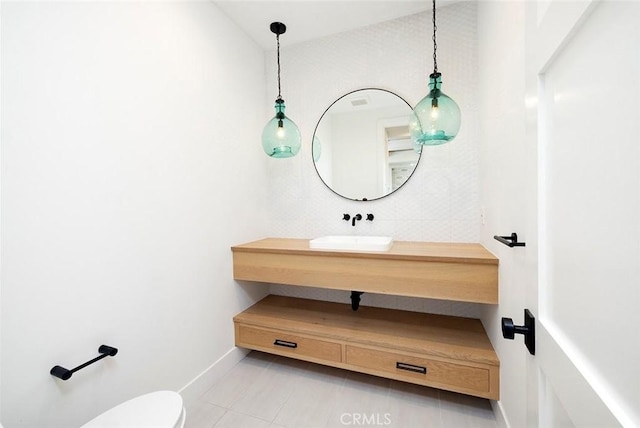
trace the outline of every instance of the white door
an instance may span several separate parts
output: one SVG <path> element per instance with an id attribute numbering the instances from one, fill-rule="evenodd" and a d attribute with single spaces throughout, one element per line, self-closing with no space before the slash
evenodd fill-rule
<path id="1" fill-rule="evenodd" d="M 538 278 L 527 297 L 529 307 L 536 317 L 536 354 L 528 359 L 528 419 L 530 426 L 551 427 L 557 426 L 640 427 L 640 308 L 640 4 L 635 1 L 539 1 L 527 4 L 527 104 L 530 115 L 527 136 L 529 142 L 537 148 L 537 224 L 538 228 L 537 259 L 529 273 Z"/>

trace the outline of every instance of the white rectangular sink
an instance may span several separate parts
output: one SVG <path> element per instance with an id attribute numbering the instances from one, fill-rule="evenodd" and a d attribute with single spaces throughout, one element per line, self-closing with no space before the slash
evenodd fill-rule
<path id="1" fill-rule="evenodd" d="M 309 247 L 313 249 L 345 250 L 360 251 L 387 251 L 391 248 L 393 241 L 391 237 L 379 236 L 323 236 L 309 241 Z"/>

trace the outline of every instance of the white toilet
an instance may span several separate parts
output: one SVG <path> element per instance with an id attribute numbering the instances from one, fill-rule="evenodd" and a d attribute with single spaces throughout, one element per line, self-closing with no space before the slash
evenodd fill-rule
<path id="1" fill-rule="evenodd" d="M 85 424 L 80 428 L 184 428 L 186 416 L 182 398 L 178 393 L 171 391 L 155 391 L 129 400 L 103 413 Z"/>

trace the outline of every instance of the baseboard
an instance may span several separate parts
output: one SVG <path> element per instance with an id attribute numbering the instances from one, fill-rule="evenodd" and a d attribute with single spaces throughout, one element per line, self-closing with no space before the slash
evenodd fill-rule
<path id="1" fill-rule="evenodd" d="M 500 401 L 490 400 L 491 405 L 496 419 L 497 426 L 500 428 L 511 428 L 505 413 L 502 405 Z"/>
<path id="2" fill-rule="evenodd" d="M 195 402 L 221 378 L 249 353 L 249 350 L 234 347 L 182 388 L 178 391 L 182 396 L 185 406 L 188 407 Z"/>

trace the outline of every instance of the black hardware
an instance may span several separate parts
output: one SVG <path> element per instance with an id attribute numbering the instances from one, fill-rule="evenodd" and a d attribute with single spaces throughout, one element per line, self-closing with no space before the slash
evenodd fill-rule
<path id="1" fill-rule="evenodd" d="M 355 226 L 355 222 L 358 221 L 360 221 L 362 219 L 362 215 L 360 214 L 356 214 L 352 219 L 352 226 Z"/>
<path id="2" fill-rule="evenodd" d="M 346 221 L 349 221 L 351 217 L 350 215 L 345 213 L 344 215 L 343 213 L 343 217 L 342 219 Z"/>
<path id="3" fill-rule="evenodd" d="M 286 31 L 286 25 L 282 23 L 278 22 L 274 22 L 270 24 L 270 29 L 274 34 L 279 35 L 284 34 Z"/>
<path id="4" fill-rule="evenodd" d="M 283 340 L 277 339 L 274 341 L 274 345 L 279 346 L 280 346 L 291 348 L 297 348 L 297 343 Z"/>
<path id="5" fill-rule="evenodd" d="M 425 374 L 427 373 L 427 369 L 426 367 L 409 364 L 400 362 L 396 362 L 396 368 L 399 369 L 418 373 Z"/>
<path id="6" fill-rule="evenodd" d="M 373 221 L 374 219 L 374 215 L 372 214 L 367 214 L 366 220 L 369 221 Z"/>
<path id="7" fill-rule="evenodd" d="M 499 236 L 495 235 L 494 238 L 495 239 L 500 242 L 510 247 L 523 247 L 527 244 L 524 242 L 518 242 L 518 238 L 516 233 L 515 232 L 508 236 Z"/>
<path id="8" fill-rule="evenodd" d="M 529 310 L 525 308 L 524 313 L 524 326 L 515 326 L 512 319 L 503 317 L 502 320 L 502 332 L 504 338 L 513 340 L 516 334 L 523 334 L 525 344 L 531 355 L 535 355 L 535 318 Z"/>
<path id="9" fill-rule="evenodd" d="M 362 294 L 365 292 L 351 291 L 351 304 L 353 312 L 358 310 L 361 299 Z"/>
<path id="10" fill-rule="evenodd" d="M 50 374 L 63 380 L 67 380 L 71 378 L 72 374 L 108 356 L 114 356 L 118 353 L 118 349 L 110 346 L 105 345 L 101 345 L 98 350 L 101 355 L 75 368 L 70 370 L 60 366 L 56 365 L 50 370 Z"/>

